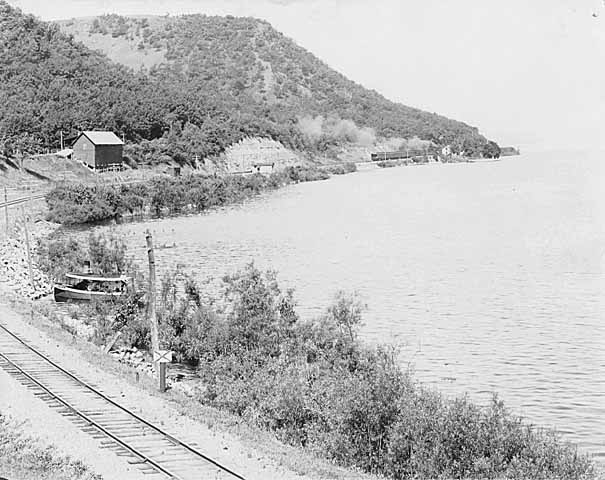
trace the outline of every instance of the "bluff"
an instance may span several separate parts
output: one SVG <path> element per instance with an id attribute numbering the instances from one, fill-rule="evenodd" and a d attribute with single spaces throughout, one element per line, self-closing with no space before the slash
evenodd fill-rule
<path id="1" fill-rule="evenodd" d="M 480 153 L 488 141 L 475 128 L 460 122 L 393 102 L 345 77 L 263 21 L 258 19 L 196 15 L 138 18 L 109 15 L 93 18 L 68 20 L 54 24 L 42 22 L 0 0 L 0 97 L 5 107 L 0 113 L 0 153 L 11 157 L 17 150 L 32 153 L 59 147 L 60 130 L 69 138 L 86 129 L 107 129 L 126 136 L 129 144 L 127 155 L 137 162 L 152 163 L 167 161 L 190 162 L 195 158 L 215 157 L 246 137 L 269 137 L 295 151 L 316 154 L 353 143 L 371 145 L 378 139 L 419 137 L 439 145 L 450 144 L 470 154 Z"/>

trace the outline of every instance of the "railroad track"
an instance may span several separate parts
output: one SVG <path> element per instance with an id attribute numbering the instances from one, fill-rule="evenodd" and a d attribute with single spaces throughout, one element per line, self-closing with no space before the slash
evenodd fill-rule
<path id="1" fill-rule="evenodd" d="M 41 351 L 30 345 L 19 336 L 0 324 L 0 367 L 16 378 L 51 407 L 69 419 L 84 431 L 100 441 L 101 448 L 114 451 L 117 456 L 128 456 L 128 463 L 135 465 L 145 474 L 159 475 L 175 480 L 203 479 L 246 480 L 242 476 L 197 450 L 195 445 L 183 442 L 124 407 L 88 383 L 57 364 Z"/>
<path id="2" fill-rule="evenodd" d="M 46 194 L 36 194 L 38 195 L 34 195 L 26 197 L 10 200 L 9 201 L 0 203 L 0 208 L 8 207 L 18 205 L 24 203 L 25 203 L 31 200 L 35 200 L 44 198 Z"/>

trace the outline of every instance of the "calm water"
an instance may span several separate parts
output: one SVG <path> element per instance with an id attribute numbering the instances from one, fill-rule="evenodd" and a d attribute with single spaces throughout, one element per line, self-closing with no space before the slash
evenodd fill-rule
<path id="1" fill-rule="evenodd" d="M 132 246 L 144 244 L 143 230 L 150 228 L 157 244 L 177 244 L 174 248 L 157 251 L 158 264 L 165 266 L 181 263 L 201 279 L 214 278 L 208 288 L 219 283 L 220 276 L 254 260 L 258 266 L 275 268 L 286 286 L 295 287 L 302 315 L 315 315 L 322 311 L 338 289 L 357 290 L 368 305 L 363 333 L 368 340 L 394 342 L 403 345 L 402 362 L 412 364 L 419 379 L 450 394 L 467 393 L 480 402 L 487 401 L 495 390 L 510 406 L 532 422 L 559 429 L 565 436 L 605 462 L 605 215 L 605 166 L 597 155 L 541 154 L 487 163 L 424 166 L 367 171 L 322 182 L 292 186 L 241 205 L 206 214 L 118 226 L 132 237 Z M 143 260 L 143 249 L 136 253 Z"/>

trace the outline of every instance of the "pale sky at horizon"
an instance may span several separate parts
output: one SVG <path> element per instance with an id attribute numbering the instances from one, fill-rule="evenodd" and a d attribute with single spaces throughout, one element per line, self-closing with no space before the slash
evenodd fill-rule
<path id="1" fill-rule="evenodd" d="M 49 2 L 34 0 L 8 0 L 10 4 L 46 20 L 60 19 L 109 13 L 151 15 L 194 13 L 243 15 L 264 18 L 285 34 L 351 79 L 396 101 L 437 113 L 477 126 L 482 133 L 504 145 L 512 144 L 532 149 L 585 146 L 605 148 L 605 0 L 458 0 L 454 2 L 443 0 L 181 0 L 56 0 Z"/>

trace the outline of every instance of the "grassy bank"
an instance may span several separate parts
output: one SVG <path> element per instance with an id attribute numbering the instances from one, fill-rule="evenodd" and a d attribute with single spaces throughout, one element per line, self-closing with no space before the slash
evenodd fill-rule
<path id="1" fill-rule="evenodd" d="M 18 424 L 0 412 L 0 476 L 13 480 L 28 480 L 32 479 L 47 480 L 101 480 L 100 476 L 94 474 L 82 463 L 61 455 L 54 447 L 43 444 L 39 441 L 24 435 Z"/>
<path id="2" fill-rule="evenodd" d="M 332 174 L 343 174 L 355 171 L 355 164 L 333 167 L 327 171 L 316 167 L 289 167 L 268 176 L 257 174 L 249 176 L 220 176 L 191 175 L 180 177 L 157 177 L 142 183 L 120 185 L 116 186 L 106 185 L 68 184 L 57 187 L 47 194 L 46 199 L 49 210 L 48 220 L 63 224 L 82 224 L 113 219 L 129 214 L 134 215 L 149 212 L 155 215 L 205 211 L 210 208 L 236 203 L 266 191 L 276 189 L 289 184 L 327 179 Z"/>
<path id="3" fill-rule="evenodd" d="M 274 272 L 262 272 L 250 264 L 243 271 L 225 277 L 222 297 L 213 302 L 204 302 L 201 289 L 191 277 L 170 275 L 163 279 L 158 306 L 162 348 L 174 350 L 179 360 L 194 364 L 202 381 L 194 398 L 200 404 L 229 412 L 250 424 L 271 432 L 283 442 L 300 448 L 338 464 L 393 478 L 534 478 L 587 479 L 596 477 L 590 460 L 565 443 L 554 433 L 529 426 L 506 408 L 496 397 L 488 407 L 479 407 L 467 398 L 449 399 L 423 387 L 399 364 L 397 350 L 389 346 L 369 346 L 358 338 L 364 307 L 355 296 L 339 293 L 319 318 L 303 321 L 297 314 L 293 292 L 281 290 Z M 145 318 L 146 305 L 141 297 L 133 295 L 113 304 L 92 304 L 84 317 L 96 330 L 95 340 L 101 343 L 118 331 L 122 332 L 122 341 L 140 348 L 149 348 L 149 331 Z"/>

